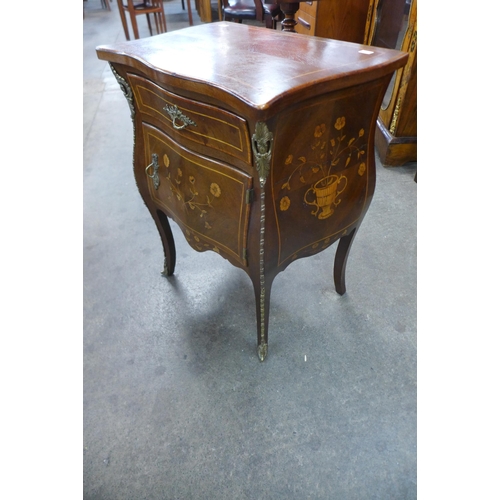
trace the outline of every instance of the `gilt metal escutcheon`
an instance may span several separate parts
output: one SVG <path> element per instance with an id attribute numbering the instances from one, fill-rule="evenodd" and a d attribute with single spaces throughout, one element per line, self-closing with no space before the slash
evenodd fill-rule
<path id="1" fill-rule="evenodd" d="M 158 173 L 159 166 L 158 159 L 158 155 L 153 153 L 152 158 L 152 162 L 146 167 L 145 171 L 147 176 L 151 178 L 153 181 L 154 188 L 157 190 L 160 184 L 160 179 Z M 150 175 L 149 170 L 152 166 L 153 168 L 153 173 L 151 174 Z"/>

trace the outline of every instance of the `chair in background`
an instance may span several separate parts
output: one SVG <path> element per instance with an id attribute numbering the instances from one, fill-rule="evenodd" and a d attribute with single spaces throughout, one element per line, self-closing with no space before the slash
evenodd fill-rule
<path id="1" fill-rule="evenodd" d="M 193 22 L 191 6 L 191 0 L 187 0 L 188 8 L 188 15 L 189 25 L 192 26 L 193 26 Z M 182 0 L 181 1 L 182 10 L 185 10 L 185 2 L 186 1 Z"/>
<path id="2" fill-rule="evenodd" d="M 125 13 L 128 11 L 135 39 L 140 39 L 136 16 L 141 15 L 146 15 L 149 31 L 151 36 L 153 35 L 150 15 L 153 14 L 157 34 L 166 32 L 167 30 L 165 12 L 164 14 L 163 0 L 145 0 L 139 3 L 132 0 L 117 0 L 121 19 L 126 38 L 128 40 L 130 40 L 127 22 Z"/>
<path id="3" fill-rule="evenodd" d="M 219 19 L 222 20 L 232 21 L 240 23 L 244 20 L 258 20 L 265 23 L 266 28 L 272 29 L 276 29 L 276 22 L 282 18 L 282 13 L 279 4 L 272 4 L 264 3 L 264 0 L 219 0 Z"/>

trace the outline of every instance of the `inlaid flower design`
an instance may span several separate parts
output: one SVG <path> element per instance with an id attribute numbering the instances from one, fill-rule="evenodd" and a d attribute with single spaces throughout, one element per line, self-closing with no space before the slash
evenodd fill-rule
<path id="1" fill-rule="evenodd" d="M 212 204 L 215 198 L 221 197 L 222 191 L 219 185 L 213 181 L 207 189 L 208 194 L 201 195 L 196 185 L 196 179 L 194 175 L 187 176 L 187 182 L 183 180 L 183 171 L 180 166 L 176 170 L 174 178 L 170 167 L 170 159 L 166 153 L 163 157 L 164 164 L 167 169 L 167 179 L 169 183 L 170 189 L 177 199 L 188 208 L 198 213 L 200 218 L 205 218 L 204 228 L 208 230 L 213 228 L 206 218 L 209 208 L 214 208 Z"/>
<path id="2" fill-rule="evenodd" d="M 345 117 L 338 117 L 335 124 L 335 128 L 340 131 L 341 130 L 345 127 Z"/>
<path id="3" fill-rule="evenodd" d="M 285 196 L 281 198 L 280 203 L 280 209 L 281 211 L 285 211 L 288 210 L 289 207 L 291 202 L 288 196 Z"/>
<path id="4" fill-rule="evenodd" d="M 347 177 L 340 173 L 347 168 L 353 159 L 358 162 L 362 160 L 366 153 L 362 139 L 365 133 L 364 129 L 360 128 L 356 136 L 348 139 L 345 132 L 346 122 L 345 116 L 336 117 L 334 128 L 338 133 L 334 132 L 332 136 L 328 136 L 326 124 L 322 123 L 315 126 L 309 152 L 296 157 L 292 154 L 288 154 L 284 164 L 293 168 L 280 189 L 291 192 L 291 182 L 296 177 L 301 184 L 310 185 L 304 196 L 303 202 L 316 208 L 311 213 L 319 219 L 325 219 L 333 214 L 333 210 L 341 201 L 337 196 L 347 188 Z M 280 200 L 280 211 L 287 211 L 292 202 L 288 196 L 283 196 Z M 363 162 L 358 165 L 358 174 L 363 176 L 367 165 Z"/>
<path id="5" fill-rule="evenodd" d="M 210 187 L 210 191 L 213 196 L 217 198 L 219 198 L 221 195 L 221 190 L 218 184 L 214 183 L 212 183 Z"/>

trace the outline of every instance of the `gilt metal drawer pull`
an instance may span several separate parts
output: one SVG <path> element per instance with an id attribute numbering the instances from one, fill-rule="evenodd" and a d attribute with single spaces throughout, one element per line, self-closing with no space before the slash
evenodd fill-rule
<path id="1" fill-rule="evenodd" d="M 145 171 L 147 176 L 153 179 L 153 184 L 155 189 L 157 190 L 160 184 L 160 179 L 158 173 L 159 166 L 158 159 L 158 155 L 153 153 L 152 158 L 152 163 L 151 163 L 146 167 Z M 151 168 L 149 167 L 153 167 L 153 174 L 151 174 L 147 171 Z"/>
<path id="2" fill-rule="evenodd" d="M 177 130 L 181 130 L 185 128 L 189 125 L 196 126 L 195 122 L 181 112 L 176 105 L 171 106 L 167 105 L 163 109 L 166 111 L 172 120 L 173 127 Z"/>

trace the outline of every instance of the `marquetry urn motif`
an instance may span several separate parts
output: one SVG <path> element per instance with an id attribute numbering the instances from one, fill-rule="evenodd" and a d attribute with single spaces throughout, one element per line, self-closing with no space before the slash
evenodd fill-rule
<path id="1" fill-rule="evenodd" d="M 353 159 L 353 166 L 358 166 L 358 173 L 364 174 L 366 167 L 362 160 L 366 157 L 366 144 L 362 140 L 365 133 L 364 128 L 359 129 L 358 136 L 348 139 L 344 131 L 346 122 L 344 116 L 337 118 L 334 128 L 338 133 L 331 137 L 327 137 L 325 123 L 315 126 L 314 133 L 309 152 L 295 159 L 293 154 L 289 154 L 284 163 L 291 167 L 291 172 L 281 189 L 285 191 L 291 191 L 291 182 L 296 177 L 301 184 L 308 184 L 312 183 L 305 193 L 303 200 L 305 204 L 315 207 L 311 214 L 321 220 L 329 217 L 334 214 L 334 210 L 341 202 L 339 195 L 347 188 L 347 177 L 333 173 L 346 169 Z M 285 194 L 280 201 L 280 210 L 287 211 L 291 204 L 290 198 Z"/>

